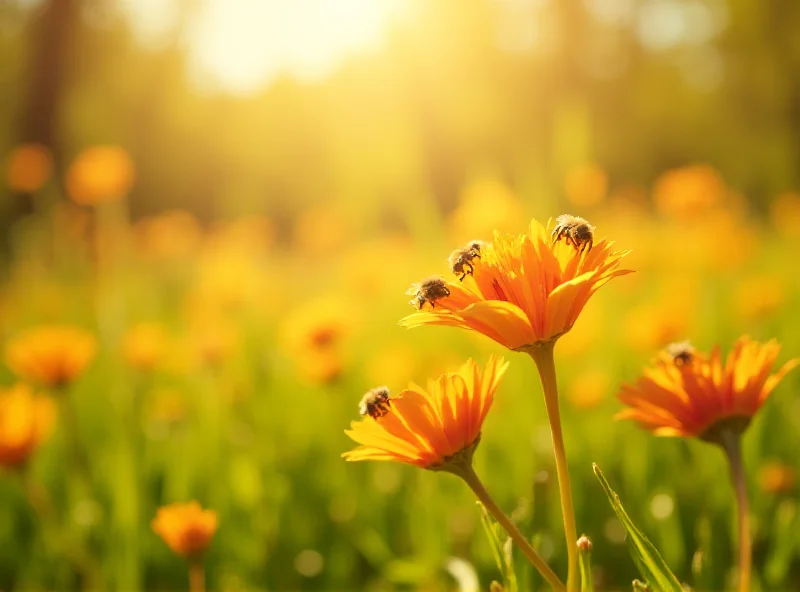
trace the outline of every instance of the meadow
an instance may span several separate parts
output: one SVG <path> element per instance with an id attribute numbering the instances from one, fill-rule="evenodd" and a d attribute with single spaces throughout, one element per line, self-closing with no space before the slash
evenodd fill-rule
<path id="1" fill-rule="evenodd" d="M 0 0 L 0 461 L 0 592 L 89 591 L 394 591 L 525 592 L 551 589 L 526 559 L 538 554 L 563 582 L 575 552 L 562 516 L 563 457 L 555 446 L 547 409 L 558 400 L 577 530 L 591 540 L 592 592 L 627 591 L 647 577 L 629 552 L 632 540 L 593 469 L 596 463 L 628 513 L 675 575 L 649 592 L 675 592 L 678 580 L 698 592 L 800 592 L 800 399 L 800 371 L 782 372 L 800 358 L 800 278 L 795 268 L 800 236 L 800 2 L 793 0 L 140 0 Z M 380 449 L 366 452 L 352 439 L 430 417 L 399 394 L 473 361 L 479 367 L 503 367 L 494 355 L 509 362 L 482 425 L 469 405 L 492 398 L 462 379 L 459 435 L 422 470 Z M 710 367 L 711 351 L 741 353 L 742 336 L 781 347 L 774 364 L 729 364 L 746 375 L 782 377 L 737 399 L 728 395 L 748 381 L 725 374 L 728 390 L 709 398 L 687 393 L 693 427 L 676 436 L 673 391 L 641 388 L 641 377 L 661 362 L 663 374 L 688 380 Z M 474 452 L 474 470 L 519 535 L 512 546 L 463 481 L 444 470 Z M 753 418 L 742 438 L 745 487 L 738 487 L 732 452 L 707 442 Z M 554 346 L 558 394 L 542 384 L 532 354 L 563 331 Z M 565 276 L 609 260 L 628 272 L 589 294 L 587 275 Z M 408 324 L 454 318 L 466 298 L 478 299 L 472 330 Z M 591 244 L 552 231 L 562 214 L 582 217 L 593 227 Z M 659 428 L 672 421 L 672 437 L 661 437 L 618 415 L 634 413 Z M 470 242 L 467 268 L 460 282 L 447 259 Z M 422 301 L 412 285 L 437 275 L 438 296 Z M 386 385 L 389 401 L 362 407 L 365 392 Z M 414 452 L 435 430 L 417 421 L 420 441 L 395 448 Z M 741 514 L 749 517 L 749 536 L 740 536 Z M 746 491 L 750 510 L 736 514 Z"/>
<path id="2" fill-rule="evenodd" d="M 631 422 L 614 421 L 621 405 L 614 395 L 666 344 L 686 339 L 705 350 L 718 343 L 725 353 L 740 334 L 782 343 L 781 364 L 800 350 L 795 320 L 800 308 L 800 281 L 792 269 L 800 227 L 800 196 L 789 193 L 776 200 L 768 217 L 757 217 L 711 166 L 693 166 L 667 171 L 647 190 L 608 191 L 596 167 L 560 199 L 517 193 L 497 179 L 483 178 L 463 190 L 458 206 L 446 217 L 419 210 L 419 201 L 400 214 L 396 231 L 375 232 L 369 220 L 318 205 L 297 218 L 288 241 L 279 240 L 274 222 L 262 216 L 200 224 L 189 212 L 171 211 L 131 221 L 127 213 L 128 159 L 109 157 L 71 166 L 70 199 L 47 177 L 31 196 L 37 208 L 15 225 L 0 299 L 6 356 L 25 331 L 51 326 L 79 327 L 94 343 L 84 371 L 51 389 L 1 370 L 6 391 L 21 380 L 56 406 L 52 429 L 23 463 L 4 467 L 0 481 L 0 588 L 7 590 L 185 590 L 186 566 L 150 528 L 158 506 L 192 499 L 217 512 L 219 527 L 204 557 L 209 590 L 482 590 L 501 578 L 472 495 L 456 478 L 394 463 L 346 463 L 340 455 L 354 446 L 343 432 L 358 416 L 358 403 L 365 390 L 385 383 L 393 392 L 455 368 L 470 356 L 482 365 L 494 352 L 511 362 L 482 431 L 475 467 L 496 499 L 559 574 L 565 571 L 566 559 L 549 429 L 535 366 L 527 356 L 505 350 L 483 336 L 446 327 L 401 328 L 397 321 L 412 311 L 405 290 L 422 276 L 448 273 L 447 254 L 469 239 L 491 240 L 493 231 L 524 233 L 531 217 L 544 221 L 566 211 L 592 220 L 597 234 L 630 251 L 623 266 L 636 272 L 612 281 L 591 299 L 572 330 L 555 346 L 562 415 L 579 531 L 593 540 L 592 560 L 597 590 L 627 589 L 638 574 L 625 546 L 624 533 L 591 469 L 597 462 L 633 517 L 680 579 L 696 590 L 722 590 L 734 580 L 736 558 L 734 502 L 722 453 L 696 439 L 654 437 Z M 799 590 L 800 570 L 796 487 L 800 375 L 790 373 L 756 417 L 743 439 L 753 519 L 754 590 Z M 521 591 L 545 588 L 519 555 L 514 562 Z M 83 346 L 73 336 L 66 347 L 74 353 Z M 14 415 L 1 424 L 13 428 Z"/>

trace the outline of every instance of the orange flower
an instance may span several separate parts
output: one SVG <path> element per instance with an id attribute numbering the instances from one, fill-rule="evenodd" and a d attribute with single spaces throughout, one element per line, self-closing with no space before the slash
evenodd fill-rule
<path id="1" fill-rule="evenodd" d="M 684 345 L 680 351 L 674 346 L 660 353 L 654 362 L 654 367 L 646 369 L 633 385 L 624 385 L 618 396 L 623 403 L 631 407 L 619 413 L 616 418 L 636 420 L 644 428 L 660 436 L 694 436 L 713 441 L 717 440 L 719 430 L 725 428 L 741 433 L 772 391 L 787 373 L 799 363 L 799 359 L 789 360 L 776 373 L 769 375 L 781 348 L 774 339 L 765 344 L 758 343 L 745 336 L 739 339 L 724 363 L 717 346 L 708 357 Z"/>
<path id="2" fill-rule="evenodd" d="M 127 152 L 119 146 L 111 145 L 107 146 L 96 146 L 88 148 L 79 153 L 70 166 L 67 172 L 66 183 L 67 192 L 74 201 L 81 205 L 95 205 L 121 198 L 130 191 L 135 179 L 135 170 L 133 162 Z"/>
<path id="3" fill-rule="evenodd" d="M 610 279 L 631 272 L 617 269 L 622 258 L 627 252 L 610 250 L 613 243 L 603 240 L 584 250 L 577 249 L 564 239 L 554 242 L 550 235 L 551 223 L 546 230 L 538 221 L 532 220 L 529 234 L 515 236 L 495 234 L 493 243 L 481 245 L 480 257 L 472 260 L 474 270 L 464 280 L 447 282 L 448 296 L 435 299 L 435 306 L 426 305 L 425 309 L 405 317 L 399 324 L 410 328 L 428 324 L 449 325 L 477 331 L 514 350 L 525 349 L 539 342 L 552 341 L 570 330 L 591 295 Z"/>
<path id="4" fill-rule="evenodd" d="M 390 397 L 383 413 L 365 416 L 362 421 L 354 421 L 345 433 L 362 446 L 343 454 L 347 461 L 374 460 L 394 460 L 433 470 L 445 469 L 452 458 L 465 451 L 470 455 L 479 439 L 483 421 L 492 403 L 494 393 L 508 365 L 502 359 L 492 356 L 482 371 L 473 360 L 468 360 L 457 372 L 443 374 L 438 379 L 429 381 L 427 390 L 413 384 L 395 397 Z"/>
<path id="5" fill-rule="evenodd" d="M 94 357 L 97 343 L 91 334 L 79 328 L 68 326 L 43 326 L 28 331 L 18 336 L 6 345 L 6 362 L 10 369 L 19 376 L 42 384 L 49 387 L 59 387 L 67 385 L 82 373 Z"/>
<path id="6" fill-rule="evenodd" d="M 155 517 L 151 523 L 152 530 L 160 536 L 171 549 L 177 554 L 187 558 L 194 558 L 203 554 L 207 548 L 218 527 L 218 519 L 216 513 L 212 510 L 203 510 L 198 502 L 193 501 L 188 503 L 175 503 L 159 508 Z"/>
<path id="7" fill-rule="evenodd" d="M 17 466 L 25 462 L 36 448 L 49 436 L 55 419 L 55 406 L 52 400 L 45 397 L 33 397 L 29 386 L 18 384 L 7 391 L 0 393 L 0 465 L 7 467 Z"/>
<path id="8" fill-rule="evenodd" d="M 46 146 L 36 143 L 26 143 L 16 147 L 9 157 L 6 176 L 8 185 L 11 190 L 23 193 L 34 193 L 42 187 L 51 175 L 53 165 L 51 152 Z"/>

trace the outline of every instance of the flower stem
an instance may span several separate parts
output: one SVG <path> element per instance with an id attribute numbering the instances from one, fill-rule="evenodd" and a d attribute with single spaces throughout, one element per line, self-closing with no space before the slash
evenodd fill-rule
<path id="1" fill-rule="evenodd" d="M 205 592 L 205 572 L 202 560 L 198 559 L 196 560 L 190 560 L 189 565 L 189 592 Z"/>
<path id="2" fill-rule="evenodd" d="M 486 490 L 470 464 L 455 473 L 463 479 L 472 490 L 486 509 L 492 516 L 504 529 L 515 543 L 522 551 L 530 562 L 552 587 L 552 589 L 561 592 L 565 590 L 564 585 L 557 576 L 537 552 L 533 548 L 528 541 L 505 514 L 497 505 Z"/>
<path id="3" fill-rule="evenodd" d="M 541 380 L 552 437 L 560 495 L 567 548 L 568 562 L 567 592 L 578 592 L 578 563 L 577 533 L 567 460 L 564 443 L 560 417 L 558 390 L 554 360 L 554 342 L 546 342 L 533 347 L 527 350 L 536 364 Z"/>
<path id="4" fill-rule="evenodd" d="M 729 462 L 732 483 L 734 488 L 737 501 L 738 525 L 739 565 L 739 571 L 738 592 L 748 592 L 750 587 L 752 558 L 752 547 L 750 529 L 749 504 L 741 451 L 741 435 L 731 431 L 726 431 L 721 436 L 722 445 Z"/>

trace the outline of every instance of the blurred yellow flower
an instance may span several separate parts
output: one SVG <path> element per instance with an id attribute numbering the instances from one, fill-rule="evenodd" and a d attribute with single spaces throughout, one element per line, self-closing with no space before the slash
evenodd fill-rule
<path id="1" fill-rule="evenodd" d="M 39 190 L 51 176 L 53 165 L 51 152 L 46 146 L 36 143 L 27 143 L 16 146 L 7 159 L 6 180 L 9 188 L 13 191 L 23 193 L 33 193 Z"/>
<path id="2" fill-rule="evenodd" d="M 453 244 L 460 244 L 472 240 L 490 237 L 496 229 L 501 232 L 510 232 L 519 226 L 519 221 L 526 217 L 521 201 L 509 187 L 495 177 L 481 177 L 468 184 L 461 193 L 459 206 L 451 213 L 448 222 L 449 235 Z"/>
<path id="3" fill-rule="evenodd" d="M 612 243 L 602 239 L 591 248 L 577 249 L 565 240 L 553 242 L 550 232 L 534 219 L 527 235 L 503 235 L 495 233 L 493 242 L 482 245 L 480 257 L 473 260 L 474 271 L 461 282 L 456 280 L 446 283 L 434 306 L 427 306 L 399 321 L 401 325 L 411 328 L 429 324 L 457 326 L 484 334 L 509 349 L 523 350 L 536 344 L 556 339 L 571 329 L 581 311 L 595 291 L 611 279 L 632 272 L 617 269 L 626 251 L 611 251 Z"/>
<path id="4" fill-rule="evenodd" d="M 796 192 L 786 192 L 776 197 L 770 205 L 770 219 L 773 226 L 780 232 L 787 236 L 794 237 L 800 236 L 800 193 Z"/>
<path id="5" fill-rule="evenodd" d="M 69 167 L 66 177 L 66 187 L 68 195 L 77 203 L 83 205 L 95 205 L 123 197 L 130 191 L 135 179 L 135 168 L 133 162 L 127 152 L 119 146 L 110 145 L 106 146 L 95 146 L 85 149 L 77 155 Z"/>
<path id="6" fill-rule="evenodd" d="M 706 165 L 690 165 L 664 172 L 657 180 L 653 189 L 653 199 L 657 210 L 663 215 L 683 221 L 698 219 L 722 204 L 725 200 L 727 192 L 726 186 L 719 174 L 713 167 Z"/>
<path id="7" fill-rule="evenodd" d="M 694 436 L 716 442 L 721 428 L 741 433 L 780 381 L 800 360 L 794 359 L 787 362 L 774 373 L 770 374 L 781 348 L 774 339 L 763 345 L 745 336 L 738 339 L 726 361 L 722 360 L 719 348 L 715 347 L 709 357 L 692 349 L 679 356 L 673 350 L 664 350 L 656 358 L 651 368 L 647 368 L 633 385 L 624 385 L 618 396 L 622 402 L 630 407 L 617 415 L 617 419 L 632 419 L 658 436 Z"/>
<path id="8" fill-rule="evenodd" d="M 587 163 L 571 169 L 565 177 L 564 185 L 565 195 L 567 199 L 571 204 L 582 207 L 588 207 L 597 205 L 603 202 L 607 196 L 608 186 L 608 181 L 606 173 L 599 165 L 592 163 Z"/>
<path id="9" fill-rule="evenodd" d="M 123 337 L 123 355 L 127 363 L 134 368 L 144 371 L 151 371 L 163 360 L 169 349 L 168 336 L 161 325 L 154 323 L 141 323 L 130 328 Z"/>
<path id="10" fill-rule="evenodd" d="M 794 491 L 797 481 L 797 473 L 793 467 L 778 460 L 772 460 L 766 462 L 759 467 L 757 480 L 761 488 L 765 493 L 774 494 L 788 493 Z"/>
<path id="11" fill-rule="evenodd" d="M 361 446 L 342 455 L 347 461 L 376 460 L 389 460 L 401 462 L 432 470 L 446 469 L 451 460 L 462 453 L 471 454 L 479 441 L 482 425 L 492 403 L 495 392 L 508 365 L 503 359 L 492 356 L 483 369 L 470 359 L 456 372 L 441 375 L 438 379 L 429 381 L 427 390 L 411 383 L 408 389 L 388 399 L 379 413 L 365 415 L 361 421 L 354 421 L 345 433 Z"/>
<path id="12" fill-rule="evenodd" d="M 19 383 L 13 387 L 0 392 L 0 466 L 11 467 L 23 464 L 38 447 L 50 434 L 55 420 L 56 412 L 54 401 L 46 397 L 34 396 L 27 385 Z"/>
<path id="13" fill-rule="evenodd" d="M 786 299 L 786 291 L 784 283 L 780 277 L 768 274 L 760 274 L 746 278 L 737 284 L 735 296 L 735 311 L 743 318 L 747 320 L 759 320 L 778 310 L 784 303 Z"/>
<path id="14" fill-rule="evenodd" d="M 203 510 L 198 502 L 193 501 L 188 503 L 175 503 L 160 507 L 151 523 L 152 528 L 176 554 L 193 559 L 202 555 L 206 550 L 218 527 L 218 519 L 216 513 L 211 510 Z"/>
<path id="15" fill-rule="evenodd" d="M 65 386 L 81 375 L 95 356 L 96 344 L 94 336 L 86 331 L 75 327 L 54 325 L 37 327 L 18 335 L 6 344 L 6 362 L 10 369 L 20 377 L 54 388 Z"/>
<path id="16" fill-rule="evenodd" d="M 218 248 L 205 248 L 198 261 L 197 276 L 188 299 L 188 304 L 193 314 L 201 315 L 225 313 L 248 306 L 255 306 L 265 299 L 275 298 L 273 293 L 278 291 L 278 284 L 269 282 L 264 273 L 263 265 L 252 253 L 233 245 L 225 245 Z"/>

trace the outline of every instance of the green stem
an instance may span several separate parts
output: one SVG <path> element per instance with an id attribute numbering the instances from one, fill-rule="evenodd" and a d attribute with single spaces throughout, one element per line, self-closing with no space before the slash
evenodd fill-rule
<path id="1" fill-rule="evenodd" d="M 557 383 L 554 359 L 554 341 L 539 344 L 527 350 L 536 364 L 541 380 L 545 403 L 551 430 L 560 494 L 568 557 L 568 567 L 567 592 L 577 592 L 578 588 L 579 571 L 578 549 L 576 543 L 578 538 L 574 514 L 574 508 L 571 490 L 570 480 L 561 424 Z"/>
<path id="2" fill-rule="evenodd" d="M 741 451 L 741 438 L 740 434 L 728 430 L 721 434 L 720 440 L 729 462 L 732 483 L 734 488 L 737 501 L 739 560 L 739 573 L 738 592 L 748 592 L 750 587 L 752 563 L 752 547 L 750 527 L 749 504 Z"/>
<path id="3" fill-rule="evenodd" d="M 450 471 L 462 478 L 472 490 L 480 501 L 491 515 L 504 529 L 530 562 L 539 572 L 555 591 L 562 592 L 566 589 L 563 583 L 542 558 L 533 548 L 528 541 L 494 501 L 485 488 L 471 465 L 460 466 L 458 471 Z"/>

